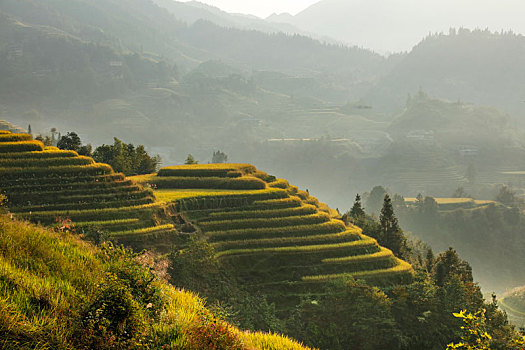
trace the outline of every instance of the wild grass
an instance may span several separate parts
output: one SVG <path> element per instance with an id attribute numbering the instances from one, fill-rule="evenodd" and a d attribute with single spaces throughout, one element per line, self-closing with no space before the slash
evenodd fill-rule
<path id="1" fill-rule="evenodd" d="M 342 232 L 346 229 L 343 223 L 337 220 L 332 220 L 332 221 L 316 224 L 281 227 L 279 227 L 244 229 L 214 231 L 207 234 L 209 238 L 210 242 L 214 242 L 231 240 L 248 239 L 269 238 L 284 237 L 303 236 L 321 234 L 326 234 Z"/>
<path id="2" fill-rule="evenodd" d="M 304 350 L 306 349 L 304 345 L 292 339 L 278 334 L 272 333 L 255 332 L 253 333 L 247 332 L 243 332 L 240 336 L 245 342 L 248 347 L 252 347 L 256 349 L 267 350 Z"/>
<path id="3" fill-rule="evenodd" d="M 0 345 L 6 349 L 72 349 L 80 346 L 76 334 L 84 307 L 93 301 L 104 284 L 110 264 L 103 253 L 94 247 L 69 234 L 60 234 L 34 226 L 12 221 L 5 216 L 0 216 L 0 223 L 0 331 Z M 161 282 L 153 282 L 158 284 L 166 303 L 158 319 L 150 319 L 147 336 L 152 348 L 186 349 L 188 344 L 200 341 L 194 329 L 203 329 L 206 319 L 212 319 L 216 325 L 222 325 L 225 331 L 238 336 L 249 349 L 276 349 L 309 350 L 292 340 L 273 334 L 243 332 L 221 320 L 215 319 L 211 311 L 207 309 L 203 300 L 191 293 Z"/>
<path id="4" fill-rule="evenodd" d="M 228 220 L 210 221 L 200 222 L 199 225 L 205 232 L 219 231 L 241 229 L 250 229 L 279 227 L 294 226 L 318 224 L 326 222 L 330 220 L 329 216 L 325 213 L 315 213 L 315 214 L 300 216 L 279 217 L 273 218 L 252 218 Z"/>

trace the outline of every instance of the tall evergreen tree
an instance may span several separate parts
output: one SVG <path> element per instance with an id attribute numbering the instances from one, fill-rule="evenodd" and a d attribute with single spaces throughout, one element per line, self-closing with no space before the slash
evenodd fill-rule
<path id="1" fill-rule="evenodd" d="M 380 244 L 392 250 L 397 257 L 402 257 L 406 249 L 406 239 L 399 225 L 393 209 L 392 202 L 390 196 L 386 193 L 384 200 L 379 219 L 380 223 L 379 227 L 380 231 L 378 236 Z"/>
<path id="2" fill-rule="evenodd" d="M 361 198 L 359 194 L 356 194 L 355 201 L 350 211 L 350 216 L 355 220 L 357 220 L 365 216 L 365 212 L 363 208 L 362 209 Z"/>

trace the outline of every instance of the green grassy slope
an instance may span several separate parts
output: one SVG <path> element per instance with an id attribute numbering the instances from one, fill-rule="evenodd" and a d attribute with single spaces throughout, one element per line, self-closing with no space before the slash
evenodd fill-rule
<path id="1" fill-rule="evenodd" d="M 213 348 L 213 342 L 232 345 L 227 349 L 281 349 L 298 350 L 306 348 L 287 338 L 269 334 L 243 332 L 218 319 L 205 308 L 205 302 L 192 294 L 157 280 L 141 279 L 149 274 L 134 261 L 122 255 L 122 251 L 107 248 L 99 249 L 82 241 L 76 236 L 69 233 L 59 233 L 23 222 L 14 221 L 4 214 L 0 214 L 0 349 L 66 349 L 101 348 L 200 349 Z M 100 301 L 124 311 L 120 314 L 109 312 L 101 305 Z M 121 333 L 113 323 L 104 322 L 119 320 L 118 325 L 129 333 Z"/>

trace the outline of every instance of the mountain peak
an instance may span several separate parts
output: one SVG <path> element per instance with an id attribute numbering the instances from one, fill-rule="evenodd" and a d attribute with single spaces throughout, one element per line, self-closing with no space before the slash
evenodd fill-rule
<path id="1" fill-rule="evenodd" d="M 290 23 L 293 21 L 294 17 L 294 16 L 289 13 L 285 13 L 273 13 L 265 19 L 269 22 L 282 23 Z"/>

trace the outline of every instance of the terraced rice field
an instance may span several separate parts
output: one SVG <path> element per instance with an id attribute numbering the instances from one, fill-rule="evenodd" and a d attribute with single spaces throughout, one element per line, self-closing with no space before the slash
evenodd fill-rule
<path id="1" fill-rule="evenodd" d="M 469 208 L 473 208 L 487 205 L 493 203 L 497 202 L 490 200 L 475 200 L 471 198 L 456 198 L 436 197 L 434 199 L 439 206 L 440 209 L 445 210 L 449 209 L 449 210 L 453 209 L 462 208 L 466 209 Z M 417 198 L 405 198 L 405 202 L 408 204 L 413 204 L 417 202 Z"/>
<path id="2" fill-rule="evenodd" d="M 80 156 L 75 151 L 65 151 L 52 147 L 46 147 L 39 141 L 32 140 L 30 135 L 3 131 L 0 135 L 0 189 L 8 198 L 8 209 L 17 216 L 52 226 L 57 220 L 68 218 L 72 220 L 79 232 L 86 232 L 92 229 L 107 231 L 113 240 L 131 245 L 137 241 L 137 235 L 144 241 L 147 237 L 162 235 L 167 237 L 174 233 L 173 225 L 162 222 L 163 205 L 155 200 L 152 191 L 144 188 L 121 174 L 114 173 L 112 168 L 106 164 L 95 163 L 92 158 Z"/>
<path id="3" fill-rule="evenodd" d="M 133 179 L 155 188 L 154 193 L 157 199 L 169 205 L 197 227 L 200 235 L 211 243 L 219 260 L 233 267 L 242 281 L 256 290 L 263 290 L 269 293 L 276 293 L 280 299 L 283 293 L 295 298 L 302 293 L 318 290 L 327 280 L 347 275 L 381 284 L 394 284 L 409 281 L 412 275 L 412 269 L 410 265 L 394 257 L 391 251 L 379 246 L 376 240 L 363 235 L 360 228 L 344 224 L 335 211 L 308 194 L 282 179 L 277 179 L 247 164 L 213 164 L 215 165 L 181 166 L 162 169 L 157 176 L 138 177 Z M 198 179 L 204 185 L 220 177 L 222 188 L 207 188 L 203 185 L 197 188 L 186 189 L 158 187 L 163 178 L 170 177 Z M 242 189 L 233 190 L 231 183 L 247 178 L 256 178 L 264 183 L 264 188 Z M 287 292 L 274 286 L 286 285 Z"/>

